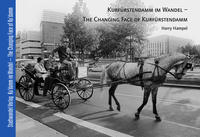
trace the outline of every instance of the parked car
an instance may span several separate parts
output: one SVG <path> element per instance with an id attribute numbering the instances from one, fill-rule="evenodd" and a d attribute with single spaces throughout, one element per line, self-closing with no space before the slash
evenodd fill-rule
<path id="1" fill-rule="evenodd" d="M 35 65 L 37 61 L 32 59 L 16 59 L 16 83 L 18 83 L 20 78 L 23 74 L 24 72 L 22 70 L 23 66 L 25 66 L 29 64 L 34 65 Z"/>

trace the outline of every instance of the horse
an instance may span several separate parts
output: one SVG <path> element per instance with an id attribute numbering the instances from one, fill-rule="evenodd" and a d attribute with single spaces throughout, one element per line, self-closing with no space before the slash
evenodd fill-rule
<path id="1" fill-rule="evenodd" d="M 154 115 L 155 113 L 155 118 L 157 121 L 161 121 L 161 118 L 158 113 L 156 108 L 157 96 L 158 89 L 164 82 L 166 78 L 167 73 L 169 73 L 175 77 L 177 79 L 181 79 L 183 75 L 187 72 L 187 70 L 191 68 L 191 63 L 189 63 L 189 57 L 181 53 L 173 53 L 175 54 L 170 54 L 161 56 L 157 58 L 150 58 L 143 61 L 137 64 L 137 63 L 118 62 L 114 62 L 106 66 L 102 73 L 100 81 L 101 86 L 101 91 L 103 91 L 103 85 L 110 85 L 108 102 L 109 106 L 109 110 L 112 111 L 114 110 L 112 106 L 112 98 L 113 98 L 117 106 L 117 110 L 120 111 L 120 104 L 116 97 L 115 96 L 115 91 L 118 85 L 128 83 L 133 85 L 140 86 L 144 89 L 143 102 L 135 114 L 135 120 L 139 119 L 140 113 L 145 105 L 147 104 L 150 94 L 150 92 L 152 96 L 153 110 Z M 170 72 L 173 68 L 175 71 L 174 73 Z M 107 81 L 110 80 L 110 82 Z"/>

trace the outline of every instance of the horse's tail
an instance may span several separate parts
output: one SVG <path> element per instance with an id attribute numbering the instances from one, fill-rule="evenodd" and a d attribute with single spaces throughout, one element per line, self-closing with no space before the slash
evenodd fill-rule
<path id="1" fill-rule="evenodd" d="M 108 83 L 107 82 L 107 69 L 105 68 L 102 72 L 102 74 L 100 80 L 100 87 L 101 85 L 100 91 L 103 91 L 104 84 Z"/>

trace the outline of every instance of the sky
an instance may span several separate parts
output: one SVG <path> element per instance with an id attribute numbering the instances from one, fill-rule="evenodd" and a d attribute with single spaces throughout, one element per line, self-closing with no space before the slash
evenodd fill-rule
<path id="1" fill-rule="evenodd" d="M 157 29 L 156 28 L 154 32 L 152 32 L 152 36 L 160 35 L 162 34 L 173 35 L 179 37 L 187 38 L 193 40 L 195 45 L 196 44 L 200 44 L 200 19 L 198 14 L 200 14 L 200 10 L 198 0 L 142 0 L 144 3 L 146 7 L 161 8 L 161 7 L 180 8 L 188 9 L 188 10 L 182 13 L 155 13 L 155 16 L 162 17 L 187 17 L 189 21 L 186 23 L 173 23 L 156 23 L 155 25 Z M 39 31 L 40 27 L 40 23 L 43 9 L 44 10 L 50 10 L 59 12 L 66 13 L 66 14 L 72 12 L 72 8 L 74 5 L 78 0 L 16 0 L 16 31 L 20 31 L 37 30 Z M 116 0 L 84 0 L 84 2 L 86 2 L 88 8 L 91 15 L 92 16 L 106 17 L 106 15 L 107 7 L 111 5 L 109 4 L 113 2 Z M 168 31 L 160 30 L 161 26 L 165 26 L 169 27 L 174 26 L 188 26 L 188 30 L 184 31 Z"/>

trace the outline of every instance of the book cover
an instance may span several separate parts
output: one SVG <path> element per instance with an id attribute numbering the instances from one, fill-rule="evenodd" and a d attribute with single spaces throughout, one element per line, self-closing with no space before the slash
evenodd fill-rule
<path id="1" fill-rule="evenodd" d="M 99 137 L 103 136 L 122 137 L 177 137 L 198 137 L 200 133 L 200 103 L 199 99 L 200 77 L 200 40 L 199 36 L 200 22 L 198 15 L 200 11 L 197 0 L 176 1 L 170 0 L 49 0 L 10 0 L 1 2 L 1 30 L 0 34 L 1 42 L 0 50 L 1 64 L 0 71 L 1 83 L 1 120 L 0 125 L 3 137 L 19 137 L 62 137 L 66 136 L 75 137 Z"/>

